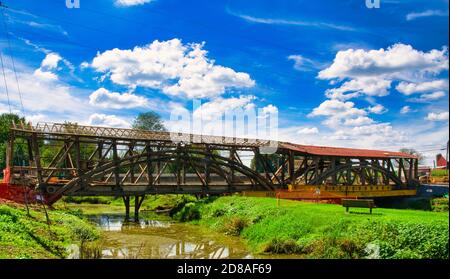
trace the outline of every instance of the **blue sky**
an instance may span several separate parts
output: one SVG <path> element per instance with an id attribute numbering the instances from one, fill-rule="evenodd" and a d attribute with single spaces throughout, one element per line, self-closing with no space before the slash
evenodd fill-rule
<path id="1" fill-rule="evenodd" d="M 170 111 L 193 110 L 192 99 L 201 100 L 203 115 L 217 114 L 238 108 L 278 112 L 278 139 L 307 144 L 371 148 L 394 150 L 404 147 L 412 147 L 425 153 L 429 164 L 448 139 L 448 1 L 381 1 L 380 8 L 367 9 L 365 0 L 329 1 L 200 1 L 158 0 L 80 0 L 80 8 L 67 9 L 65 0 L 16 0 L 3 2 L 10 8 L 3 10 L 5 23 L 0 33 L 0 46 L 4 62 L 11 110 L 24 115 L 34 123 L 41 121 L 75 121 L 86 124 L 127 127 L 137 113 L 149 110 L 159 112 L 170 128 L 175 123 L 170 120 Z M 5 83 L 0 88 L 0 113 L 9 111 Z M 14 57 L 18 86 L 10 56 Z"/>

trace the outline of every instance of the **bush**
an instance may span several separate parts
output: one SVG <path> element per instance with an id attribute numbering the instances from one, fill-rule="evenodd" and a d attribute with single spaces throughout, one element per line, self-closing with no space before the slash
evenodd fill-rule
<path id="1" fill-rule="evenodd" d="M 173 218 L 179 221 L 184 222 L 201 219 L 200 218 L 200 211 L 198 205 L 194 203 L 190 202 L 190 203 L 185 204 L 183 208 L 174 215 Z"/>
<path id="2" fill-rule="evenodd" d="M 239 236 L 241 232 L 244 228 L 248 226 L 248 222 L 244 219 L 240 217 L 233 217 L 229 222 L 225 224 L 224 229 L 225 233 L 229 235 L 238 236 Z"/>
<path id="3" fill-rule="evenodd" d="M 296 241 L 292 239 L 288 239 L 272 238 L 268 243 L 264 245 L 263 250 L 264 253 L 283 254 L 293 254 L 302 253 L 303 251 L 302 247 L 296 243 Z"/>
<path id="4" fill-rule="evenodd" d="M 438 212 L 448 212 L 449 210 L 449 199 L 444 197 L 445 198 L 436 198 L 432 200 L 432 210 Z"/>

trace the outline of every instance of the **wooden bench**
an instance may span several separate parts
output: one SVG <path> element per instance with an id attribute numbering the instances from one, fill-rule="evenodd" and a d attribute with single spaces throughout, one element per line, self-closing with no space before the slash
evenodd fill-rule
<path id="1" fill-rule="evenodd" d="M 342 203 L 343 207 L 346 207 L 346 212 L 349 212 L 349 208 L 352 207 L 365 208 L 369 208 L 370 210 L 370 214 L 372 214 L 372 208 L 375 208 L 374 200 L 370 199 L 342 199 Z"/>

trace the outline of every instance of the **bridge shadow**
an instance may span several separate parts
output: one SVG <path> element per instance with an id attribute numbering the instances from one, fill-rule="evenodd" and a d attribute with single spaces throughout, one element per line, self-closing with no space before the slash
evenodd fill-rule
<path id="1" fill-rule="evenodd" d="M 346 212 L 346 214 L 364 215 L 372 216 L 372 215 L 376 216 L 380 216 L 384 214 L 380 213 L 376 213 L 372 212 L 373 213 L 368 212 L 354 211 L 348 211 L 350 212 Z"/>

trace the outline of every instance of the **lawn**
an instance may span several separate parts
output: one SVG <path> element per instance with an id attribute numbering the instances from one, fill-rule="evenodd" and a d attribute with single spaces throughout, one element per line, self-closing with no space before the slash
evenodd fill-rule
<path id="1" fill-rule="evenodd" d="M 341 205 L 321 204 L 284 200 L 278 206 L 276 200 L 271 198 L 256 198 L 233 196 L 205 200 L 195 203 L 188 203 L 175 217 L 183 221 L 190 221 L 228 234 L 239 235 L 245 239 L 252 250 L 257 253 L 293 253 L 300 254 L 307 258 L 448 258 L 448 235 L 449 217 L 448 212 L 437 212 L 376 208 L 372 215 L 368 214 L 368 209 L 351 209 L 348 214 Z"/>
<path id="2" fill-rule="evenodd" d="M 85 220 L 81 218 L 78 211 L 67 211 L 53 210 L 48 212 L 50 221 L 49 226 L 44 212 L 40 207 L 35 207 L 30 210 L 29 217 L 26 210 L 23 206 L 14 204 L 0 204 L 0 258 L 65 258 L 68 253 L 67 249 L 68 245 L 97 240 L 100 236 L 100 232 L 92 225 Z"/>

